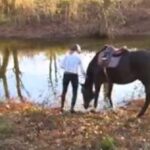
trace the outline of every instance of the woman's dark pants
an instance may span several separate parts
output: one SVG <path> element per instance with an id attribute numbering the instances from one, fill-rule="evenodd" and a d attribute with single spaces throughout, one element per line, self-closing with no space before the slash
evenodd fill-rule
<path id="1" fill-rule="evenodd" d="M 63 110 L 65 99 L 69 83 L 71 82 L 72 88 L 72 98 L 71 107 L 71 111 L 74 111 L 74 107 L 76 102 L 77 97 L 78 83 L 78 76 L 77 74 L 69 73 L 64 73 L 63 80 L 63 88 L 61 100 L 61 109 Z"/>

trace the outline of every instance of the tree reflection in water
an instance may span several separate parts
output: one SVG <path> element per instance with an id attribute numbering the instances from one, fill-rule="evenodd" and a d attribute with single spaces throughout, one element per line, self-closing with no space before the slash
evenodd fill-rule
<path id="1" fill-rule="evenodd" d="M 16 86 L 18 95 L 22 101 L 23 99 L 23 98 L 21 90 L 21 79 L 20 75 L 21 77 L 21 72 L 19 68 L 18 55 L 17 51 L 14 49 L 13 48 L 12 52 L 14 63 L 14 71 L 16 79 Z"/>
<path id="2" fill-rule="evenodd" d="M 42 52 L 34 49 L 30 49 L 25 51 L 15 47 L 8 47 L 10 48 L 6 48 L 2 51 L 1 49 L 1 53 L 0 74 L 0 78 L 2 81 L 2 87 L 4 90 L 4 95 L 7 99 L 12 98 L 13 94 L 16 99 L 17 97 L 22 101 L 26 100 L 25 99 L 25 98 L 30 100 L 31 97 L 31 99 L 36 98 L 36 100 L 43 98 L 41 99 L 43 100 L 38 103 L 42 103 L 50 105 L 51 105 L 51 99 L 55 99 L 58 96 L 59 78 L 58 63 L 57 52 L 55 48 L 49 49 L 47 50 L 49 51 Z M 46 75 L 47 79 L 44 79 L 44 77 L 41 77 L 40 72 L 37 71 L 41 69 L 39 68 L 43 62 L 46 66 L 43 66 L 42 72 L 43 70 L 42 76 Z M 40 55 L 44 58 L 44 62 L 40 60 Z M 28 64 L 29 60 L 33 60 L 30 65 Z M 34 61 L 38 61 L 37 62 L 36 66 L 34 66 Z M 46 87 L 41 86 L 44 85 L 47 84 L 48 86 Z M 30 73 L 30 68 L 34 67 Z M 24 84 L 26 85 L 28 89 L 25 88 Z M 27 91 L 30 90 L 31 94 L 31 96 L 29 92 Z M 25 72 L 24 73 L 21 71 L 25 70 Z M 47 80 L 47 82 L 46 83 L 44 82 Z M 28 56 L 30 53 L 30 57 Z M 23 69 L 22 67 L 23 64 Z M 40 95 L 38 94 L 41 93 Z"/>
<path id="3" fill-rule="evenodd" d="M 10 53 L 8 49 L 6 49 L 2 51 L 2 65 L 0 67 L 0 78 L 1 78 L 3 82 L 4 90 L 6 98 L 9 98 L 10 96 L 8 88 L 8 85 L 6 75 L 6 71 L 9 59 L 9 57 Z"/>
<path id="4" fill-rule="evenodd" d="M 7 76 L 6 78 L 7 69 L 9 61 L 10 55 L 12 53 L 14 67 L 13 68 L 14 76 L 15 74 L 16 84 L 17 94 L 21 101 L 24 101 L 24 98 L 22 94 L 22 89 L 26 90 L 25 89 L 23 83 L 21 79 L 21 72 L 19 67 L 18 54 L 17 50 L 13 49 L 11 50 L 7 48 L 6 49 L 2 51 L 2 65 L 0 67 L 0 78 L 2 79 L 3 83 L 3 84 L 5 95 L 6 98 L 10 98 L 10 93 L 8 87 Z M 27 91 L 26 92 L 27 94 Z"/>
<path id="5" fill-rule="evenodd" d="M 53 97 L 56 97 L 58 93 L 57 94 L 58 82 L 58 69 L 57 58 L 57 54 L 55 50 L 54 49 L 50 49 L 48 52 L 49 63 L 49 67 L 48 80 L 48 93 L 45 99 L 42 104 L 44 105 L 48 105 L 46 104 L 50 105 L 51 104 L 51 100 L 49 100 Z"/>

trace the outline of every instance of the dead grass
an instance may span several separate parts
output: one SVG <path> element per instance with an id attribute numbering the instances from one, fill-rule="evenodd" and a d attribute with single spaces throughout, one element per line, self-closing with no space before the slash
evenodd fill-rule
<path id="1" fill-rule="evenodd" d="M 8 108 L 8 102 L 6 105 L 0 106 L 1 117 L 0 120 L 0 135 L 7 135 L 0 138 L 0 149 L 2 146 L 4 150 L 12 149 L 11 147 L 17 148 L 21 148 L 16 150 L 26 150 L 31 148 L 34 150 L 50 150 L 48 149 L 54 150 L 58 149 L 63 150 L 71 149 L 72 150 L 86 150 L 115 149 L 124 150 L 129 149 L 136 150 L 140 148 L 146 150 L 150 148 L 149 142 L 150 144 L 149 134 L 150 128 L 149 124 L 150 120 L 150 111 L 149 109 L 143 117 L 138 119 L 135 117 L 137 113 L 143 104 L 143 101 L 133 101 L 126 107 L 118 108 L 116 111 L 110 110 L 104 112 L 92 113 L 86 113 L 78 112 L 75 114 L 70 114 L 68 111 L 63 114 L 60 113 L 59 108 L 55 109 L 41 109 L 32 105 L 27 104 L 29 107 L 26 106 L 26 104 L 15 104 L 11 103 Z M 22 109 L 19 109 L 21 105 Z M 26 107 L 24 109 L 23 105 Z"/>
<path id="2" fill-rule="evenodd" d="M 56 35 L 64 31 L 64 35 L 77 36 L 76 33 L 83 33 L 84 36 L 86 32 L 88 36 L 89 35 L 112 36 L 116 33 L 119 33 L 119 27 L 127 24 L 129 19 L 133 20 L 135 16 L 139 16 L 136 13 L 132 15 L 132 13 L 128 18 L 128 12 L 132 11 L 132 9 L 136 9 L 138 13 L 139 8 L 147 8 L 148 2 L 144 0 L 127 0 L 123 1 L 117 0 L 87 0 L 89 1 L 81 0 L 71 0 L 73 1 L 67 0 L 0 0 L 0 24 L 6 26 L 12 27 L 13 26 L 22 27 L 23 33 L 27 33 L 26 28 L 24 31 L 24 27 L 28 26 L 27 28 L 34 26 L 33 29 L 37 25 L 42 25 L 38 27 L 43 30 L 43 34 L 49 33 L 49 31 L 57 29 L 62 28 L 62 31 L 54 32 L 51 36 Z M 47 33 L 44 32 L 45 26 L 46 25 L 48 26 Z M 17 35 L 18 30 L 13 33 Z M 33 30 L 31 33 L 35 33 Z M 5 31 L 4 27 L 2 30 Z M 144 14 L 141 12 L 143 16 Z M 12 31 L 8 31 L 9 33 Z M 30 33 L 30 31 L 27 32 Z"/>

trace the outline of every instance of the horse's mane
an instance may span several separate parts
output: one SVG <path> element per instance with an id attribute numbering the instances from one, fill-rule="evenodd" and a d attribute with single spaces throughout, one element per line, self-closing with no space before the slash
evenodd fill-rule
<path id="1" fill-rule="evenodd" d="M 87 75 L 85 84 L 90 87 L 91 87 L 92 87 L 93 81 L 93 75 L 94 71 L 97 61 L 99 54 L 101 51 L 101 50 L 97 52 L 89 64 L 86 72 Z M 92 86 L 90 86 L 90 85 L 91 85 Z"/>
<path id="2" fill-rule="evenodd" d="M 115 47 L 108 45 L 106 45 L 102 47 L 95 55 L 89 64 L 87 70 L 87 78 L 86 82 L 89 86 L 90 82 L 92 85 L 93 79 L 93 75 L 95 68 L 96 66 L 97 68 L 99 54 L 104 51 L 107 50 L 105 49 L 109 47 L 113 48 Z M 123 53 L 126 52 L 128 52 L 127 48 L 126 50 L 125 48 Z"/>
<path id="3" fill-rule="evenodd" d="M 97 62 L 97 58 L 99 54 L 101 51 L 97 52 L 96 54 L 91 61 L 88 66 L 87 71 L 87 75 L 91 75 L 93 69 L 96 62 Z"/>
<path id="4" fill-rule="evenodd" d="M 104 51 L 108 46 L 109 45 L 104 45 L 95 55 L 89 64 L 87 70 L 86 75 L 87 73 L 87 77 L 86 84 L 88 84 L 89 86 L 90 82 L 92 85 L 93 79 L 93 73 L 95 68 L 94 67 L 98 65 L 96 65 L 98 61 L 97 62 L 100 53 Z"/>
<path id="5" fill-rule="evenodd" d="M 106 46 L 105 46 L 97 52 L 89 64 L 87 70 L 87 76 L 90 75 L 91 76 L 95 65 L 97 62 L 97 61 L 99 54 L 100 53 L 106 49 Z"/>

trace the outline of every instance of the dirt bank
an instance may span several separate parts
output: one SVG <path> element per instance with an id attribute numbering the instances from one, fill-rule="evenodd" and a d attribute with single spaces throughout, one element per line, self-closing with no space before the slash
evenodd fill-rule
<path id="1" fill-rule="evenodd" d="M 23 38 L 28 39 L 35 38 L 39 38 L 43 39 L 44 38 L 52 40 L 66 39 L 69 38 L 83 37 L 94 36 L 97 31 L 93 30 L 94 29 L 94 25 L 84 25 L 76 24 L 74 27 L 73 23 L 66 24 L 66 23 L 57 24 L 53 23 L 48 23 L 50 24 L 32 24 L 20 26 L 15 25 L 13 26 L 5 26 L 7 25 L 0 26 L 0 37 L 3 38 Z"/>
<path id="2" fill-rule="evenodd" d="M 14 38 L 12 37 L 19 38 L 28 38 L 26 39 L 35 38 L 44 38 L 52 40 L 56 40 L 69 38 L 80 37 L 101 36 L 110 36 L 110 35 L 117 36 L 138 35 L 150 35 L 150 8 L 145 6 L 139 6 L 135 8 L 134 7 L 123 10 L 122 11 L 123 20 L 120 24 L 113 26 L 113 29 L 111 29 L 111 32 L 105 32 L 101 35 L 101 33 L 99 33 L 98 25 L 93 22 L 92 20 L 87 23 L 85 21 L 84 23 L 78 22 L 55 22 L 35 23 L 37 24 L 32 23 L 24 25 L 5 25 L 7 24 L 0 25 L 0 37 L 3 38 Z"/>
<path id="3" fill-rule="evenodd" d="M 125 12 L 125 16 L 126 22 L 120 26 L 118 28 L 114 29 L 114 34 L 123 36 L 126 35 L 150 35 L 150 8 L 145 8 L 147 7 L 141 8 L 139 6 L 138 10 L 137 8 L 133 9 L 134 8 L 127 10 L 129 11 Z"/>

